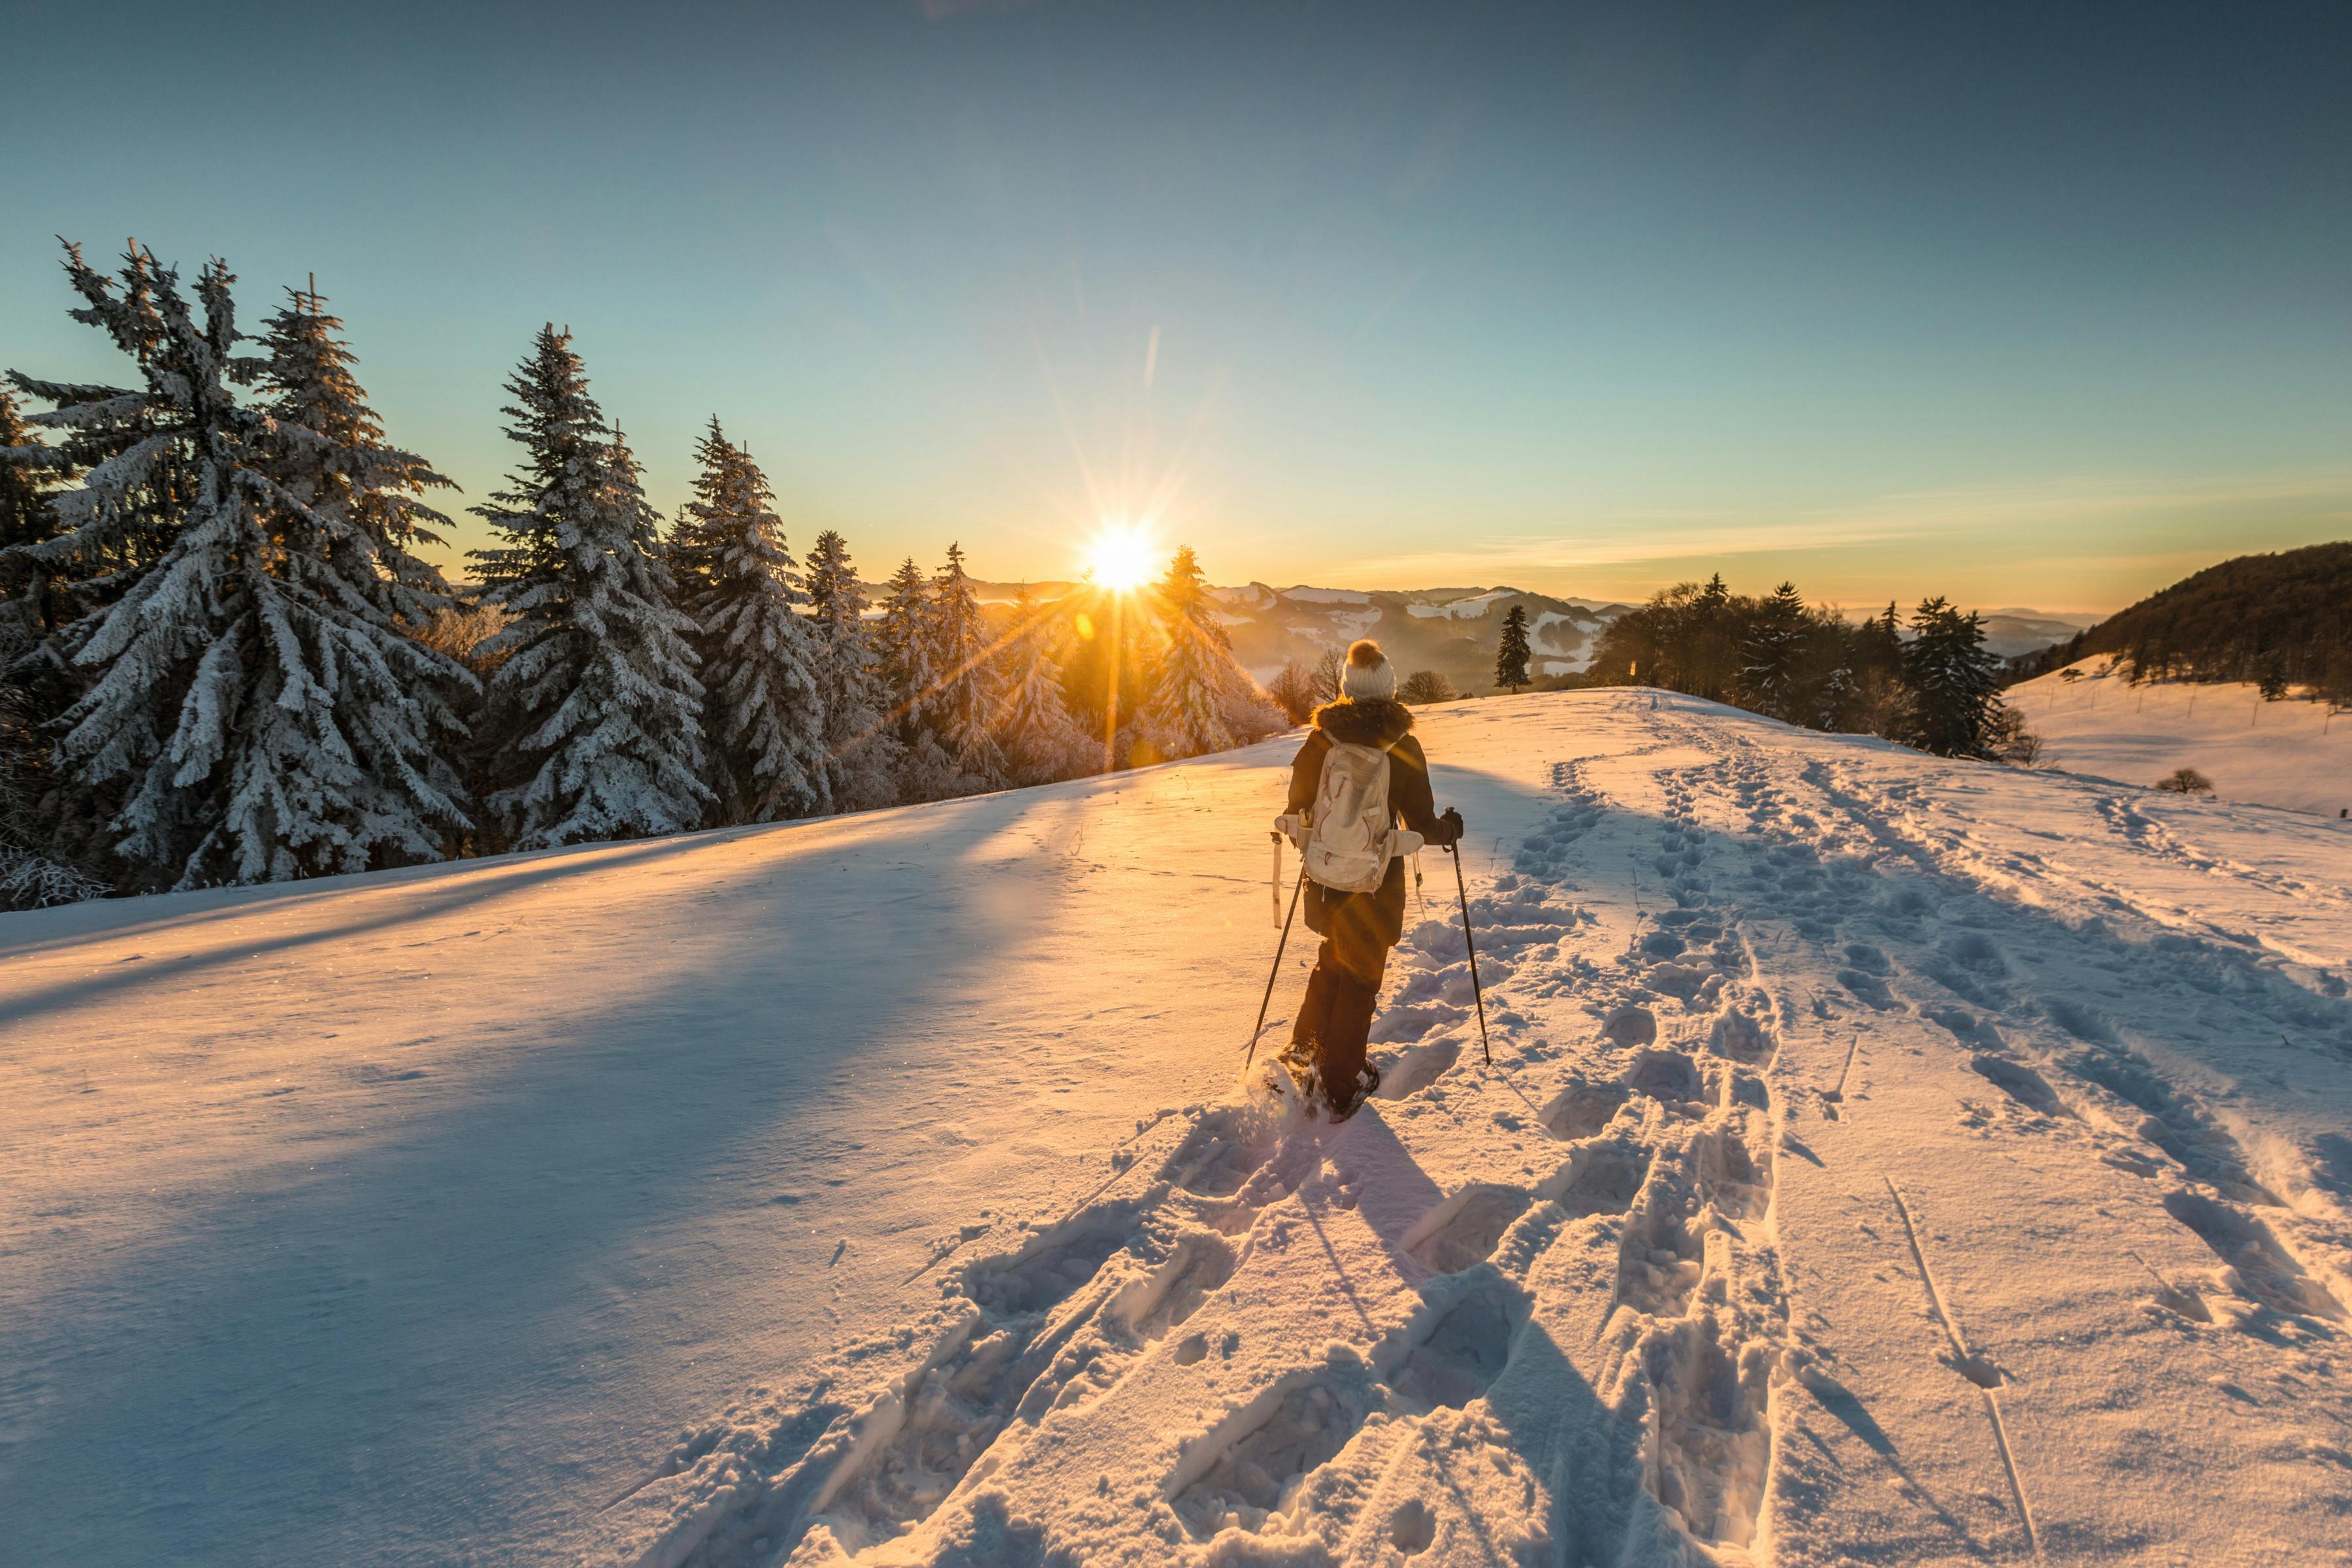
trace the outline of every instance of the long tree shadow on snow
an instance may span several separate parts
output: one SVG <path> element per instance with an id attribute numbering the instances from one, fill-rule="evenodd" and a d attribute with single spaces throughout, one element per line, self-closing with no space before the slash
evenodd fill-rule
<path id="1" fill-rule="evenodd" d="M 610 1432 L 643 1428 L 622 1468 L 645 1462 L 687 1412 L 624 1408 L 548 1443 L 539 1395 L 581 1379 L 607 1385 L 633 1296 L 658 1282 L 668 1248 L 719 1202 L 791 1184 L 823 1191 L 829 1163 L 857 1147 L 828 1096 L 848 1091 L 864 1055 L 892 1049 L 982 988 L 983 977 L 1066 920 L 1066 894 L 1041 878 L 1024 879 L 1014 898 L 992 877 L 942 875 L 1036 804 L 1026 792 L 950 804 L 898 819 L 878 842 L 824 846 L 820 861 L 860 855 L 895 862 L 848 886 L 803 870 L 789 847 L 811 824 L 758 831 L 783 851 L 765 861 L 730 846 L 747 830 L 418 873 L 369 893 L 391 905 L 317 931 L 217 942 L 178 964 L 47 988 L 15 1002 L 20 1022 L 110 989 L 131 989 L 219 963 L 443 918 L 538 885 L 683 857 L 741 852 L 746 863 L 709 882 L 623 884 L 649 924 L 690 903 L 701 947 L 684 963 L 668 949 L 632 997 L 529 1051 L 511 1051 L 459 1101 L 394 1132 L 290 1192 L 223 1194 L 180 1216 L 169 1239 L 118 1248 L 102 1281 L 74 1281 L 71 1311 L 34 1291 L 0 1361 L 0 1403 L 16 1413 L 0 1533 L 67 1561 L 247 1561 L 262 1541 L 290 1560 L 445 1559 L 467 1554 L 476 1519 L 529 1517 L 541 1534 L 611 1495 Z M 178 939 L 321 895 L 300 886 L 171 912 L 152 928 Z M 780 952 L 773 901 L 800 902 Z M 921 937 L 928 961 L 875 967 Z M 741 1222 L 793 1231 L 789 1207 Z M 930 941 L 954 930 L 989 930 L 986 942 Z M 173 1455 L 169 1465 L 126 1462 L 126 1453 Z M 672 1334 L 689 1342 L 709 1330 L 687 1322 Z"/>

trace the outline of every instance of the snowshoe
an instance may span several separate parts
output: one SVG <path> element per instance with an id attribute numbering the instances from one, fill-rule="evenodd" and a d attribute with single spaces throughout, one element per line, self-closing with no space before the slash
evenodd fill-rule
<path id="1" fill-rule="evenodd" d="M 1377 1090 L 1381 1081 L 1381 1073 L 1376 1067 L 1367 1064 L 1360 1077 L 1357 1094 L 1343 1107 L 1332 1106 L 1330 1121 L 1336 1124 L 1349 1121 Z"/>

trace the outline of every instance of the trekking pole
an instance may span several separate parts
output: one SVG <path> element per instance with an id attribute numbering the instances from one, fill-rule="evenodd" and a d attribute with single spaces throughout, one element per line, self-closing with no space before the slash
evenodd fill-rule
<path id="1" fill-rule="evenodd" d="M 1288 934 L 1306 877 L 1306 869 L 1302 855 L 1300 870 L 1294 887 L 1293 896 L 1282 927 L 1282 931 L 1257 1019 L 1248 1042 L 1245 1068 L 1254 1061 L 1255 1047 L 1262 1030 Z"/>
<path id="2" fill-rule="evenodd" d="M 1491 1067 L 1491 1052 L 1487 1038 L 1487 1031 L 1466 897 L 1466 886 L 1464 882 L 1459 852 L 1455 846 L 1450 845 L 1446 847 L 1455 861 L 1457 875 L 1457 891 L 1460 896 L 1465 942 L 1474 984 L 1474 1001 L 1476 1005 L 1481 1033 L 1482 1051 L 1486 1066 Z"/>

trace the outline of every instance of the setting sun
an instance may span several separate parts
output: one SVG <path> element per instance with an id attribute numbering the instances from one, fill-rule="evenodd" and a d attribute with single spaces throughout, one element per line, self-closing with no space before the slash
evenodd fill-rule
<path id="1" fill-rule="evenodd" d="M 1093 541 L 1088 551 L 1088 570 L 1094 582 L 1103 587 L 1123 592 L 1139 587 L 1153 576 L 1157 563 L 1155 541 L 1144 527 L 1133 523 L 1107 522 Z"/>

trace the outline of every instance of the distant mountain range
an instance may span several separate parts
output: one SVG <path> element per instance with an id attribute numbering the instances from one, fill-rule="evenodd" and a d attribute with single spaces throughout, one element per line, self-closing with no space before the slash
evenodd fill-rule
<path id="1" fill-rule="evenodd" d="M 1244 586 L 1212 588 L 1237 661 L 1264 681 L 1294 660 L 1312 662 L 1325 650 L 1343 648 L 1356 637 L 1373 637 L 1401 670 L 1436 669 L 1465 691 L 1489 689 L 1503 619 L 1515 604 L 1527 607 L 1534 654 L 1529 671 L 1538 679 L 1581 673 L 1592 660 L 1595 638 L 1610 622 L 1633 606 L 1623 602 L 1549 595 L 1507 587 L 1445 587 L 1408 591 L 1370 591 L 1297 585 L 1280 589 L 1256 581 Z M 2062 643 L 2089 623 L 2011 606 L 1985 615 L 1988 647 L 2006 659 Z M 1022 584 L 975 581 L 974 589 L 984 603 L 1010 603 Z M 1040 602 L 1056 599 L 1081 585 L 1071 582 L 1037 582 L 1025 585 Z M 885 587 L 868 584 L 867 595 L 878 603 Z"/>
<path id="2" fill-rule="evenodd" d="M 1560 598 L 1505 587 L 1467 587 L 1392 592 L 1333 589 L 1301 585 L 1282 589 L 1255 582 L 1245 586 L 1213 589 L 1237 661 L 1265 679 L 1293 660 L 1313 661 L 1326 648 L 1342 648 L 1357 637 L 1375 637 L 1400 670 L 1434 669 L 1465 690 L 1490 688 L 1502 623 L 1512 605 L 1525 605 L 1534 653 L 1529 672 L 1538 678 L 1581 672 L 1591 661 L 1593 639 L 1610 621 L 1632 606 L 1614 602 Z"/>

